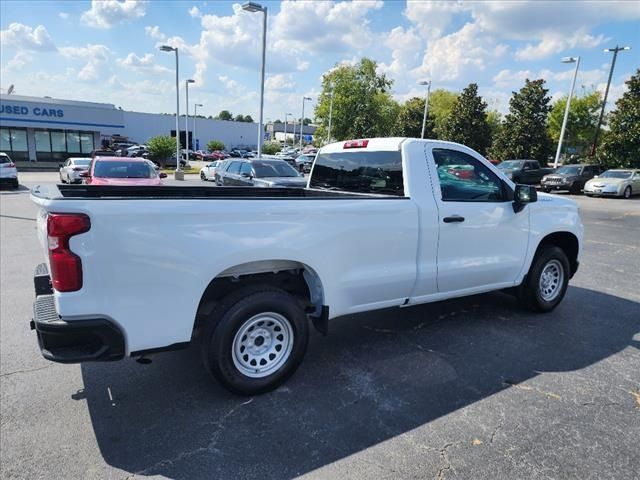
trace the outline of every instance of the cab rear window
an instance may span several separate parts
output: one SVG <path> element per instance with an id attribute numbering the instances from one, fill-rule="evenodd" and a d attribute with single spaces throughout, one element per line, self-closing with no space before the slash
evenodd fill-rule
<path id="1" fill-rule="evenodd" d="M 404 196 L 402 161 L 400 151 L 361 151 L 319 153 L 316 158 L 309 187 L 314 188 L 345 191 L 352 192 Z"/>

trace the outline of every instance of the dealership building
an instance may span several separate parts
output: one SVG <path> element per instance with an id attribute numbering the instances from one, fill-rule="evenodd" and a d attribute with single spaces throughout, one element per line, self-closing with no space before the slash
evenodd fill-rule
<path id="1" fill-rule="evenodd" d="M 126 111 L 109 104 L 36 97 L 0 94 L 0 151 L 9 154 L 14 161 L 60 162 L 71 156 L 85 156 L 104 142 L 119 138 L 126 141 L 142 144 L 152 137 L 159 135 L 176 136 L 175 115 L 146 113 Z M 210 140 L 220 140 L 229 148 L 255 148 L 257 142 L 258 124 L 189 117 L 188 133 L 193 149 L 204 148 Z M 185 117 L 181 116 L 179 132 L 181 144 L 185 145 Z"/>

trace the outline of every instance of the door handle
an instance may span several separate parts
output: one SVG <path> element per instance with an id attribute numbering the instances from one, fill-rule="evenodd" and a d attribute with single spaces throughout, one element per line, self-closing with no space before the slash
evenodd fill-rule
<path id="1" fill-rule="evenodd" d="M 454 216 L 444 217 L 442 222 L 447 223 L 464 222 L 465 220 L 465 218 L 461 216 L 457 215 L 452 215 Z"/>

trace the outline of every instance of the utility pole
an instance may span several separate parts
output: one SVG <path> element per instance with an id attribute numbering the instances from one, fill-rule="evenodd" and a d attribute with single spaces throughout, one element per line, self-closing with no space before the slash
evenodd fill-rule
<path id="1" fill-rule="evenodd" d="M 632 48 L 628 46 L 622 47 L 617 46 L 614 48 L 604 49 L 605 52 L 612 52 L 614 53 L 612 61 L 607 84 L 597 127 L 595 132 L 594 139 L 590 156 L 594 157 L 596 153 L 597 145 L 600 129 L 602 124 L 609 90 L 611 82 L 616 60 L 618 52 L 625 50 L 629 50 Z"/>
<path id="2" fill-rule="evenodd" d="M 557 168 L 561 152 L 566 126 L 568 120 L 568 116 L 570 108 L 570 104 L 573 94 L 578 71 L 580 62 L 580 56 L 576 57 L 567 57 L 562 59 L 562 63 L 576 63 L 572 82 L 569 95 L 566 103 L 564 115 L 558 144 L 553 168 Z"/>

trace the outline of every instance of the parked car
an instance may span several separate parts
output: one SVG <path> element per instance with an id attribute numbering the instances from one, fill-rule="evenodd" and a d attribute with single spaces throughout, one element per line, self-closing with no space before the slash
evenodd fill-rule
<path id="1" fill-rule="evenodd" d="M 176 157 L 175 152 L 171 157 L 160 163 L 163 163 L 165 168 L 175 168 L 176 166 Z M 180 163 L 181 167 L 186 167 L 188 163 L 184 158 L 180 158 Z M 157 160 L 155 163 L 159 163 Z"/>
<path id="2" fill-rule="evenodd" d="M 501 170 L 515 183 L 532 185 L 539 184 L 543 176 L 554 172 L 553 168 L 542 168 L 537 160 L 507 160 L 500 163 L 497 167 Z"/>
<path id="3" fill-rule="evenodd" d="M 222 162 L 220 159 L 215 161 L 207 164 L 202 167 L 200 171 L 200 176 L 201 180 L 206 181 L 215 181 L 217 168 L 219 167 Z"/>
<path id="4" fill-rule="evenodd" d="M 148 147 L 145 145 L 136 145 L 126 149 L 126 154 L 121 156 L 132 157 L 142 157 L 144 153 L 148 153 Z"/>
<path id="5" fill-rule="evenodd" d="M 215 159 L 211 152 L 210 152 L 206 150 L 196 150 L 193 154 L 195 160 L 204 161 L 210 161 L 215 160 Z"/>
<path id="6" fill-rule="evenodd" d="M 19 186 L 19 184 L 17 168 L 15 164 L 8 154 L 0 151 L 0 184 L 7 184 L 16 190 Z"/>
<path id="7" fill-rule="evenodd" d="M 586 164 L 582 165 L 565 165 L 557 169 L 554 173 L 546 175 L 541 179 L 541 189 L 545 192 L 564 190 L 568 190 L 571 194 L 579 194 L 584 187 L 586 182 L 602 172 L 602 167 L 598 165 L 593 165 Z"/>
<path id="8" fill-rule="evenodd" d="M 615 196 L 628 199 L 635 195 L 640 195 L 640 169 L 610 169 L 590 180 L 585 184 L 584 191 L 585 195 L 590 196 Z"/>
<path id="9" fill-rule="evenodd" d="M 249 158 L 249 152 L 245 150 L 239 149 L 232 149 L 230 152 L 230 157 L 239 158 Z"/>
<path id="10" fill-rule="evenodd" d="M 103 148 L 101 149 L 96 149 L 92 151 L 91 151 L 90 155 L 92 159 L 98 157 L 112 157 L 116 156 L 114 151 L 110 149 Z"/>
<path id="11" fill-rule="evenodd" d="M 218 185 L 225 186 L 281 187 L 297 187 L 301 188 L 306 187 L 307 180 L 286 162 L 276 159 L 241 159 L 229 161 L 224 170 L 220 171 L 218 178 Z"/>
<path id="12" fill-rule="evenodd" d="M 306 173 L 310 172 L 311 168 L 317 154 L 313 153 L 311 154 L 305 154 L 298 156 L 295 160 L 295 165 L 298 170 L 302 173 Z"/>
<path id="13" fill-rule="evenodd" d="M 100 157 L 93 159 L 88 170 L 79 174 L 83 179 L 85 184 L 94 185 L 114 185 L 121 186 L 125 185 L 152 186 L 164 185 L 160 179 L 168 177 L 165 173 L 159 173 L 150 161 L 143 159 L 124 159 L 121 157 Z"/>
<path id="14" fill-rule="evenodd" d="M 406 307 L 508 288 L 530 310 L 549 313 L 560 304 L 579 265 L 584 230 L 575 200 L 542 193 L 527 185 L 516 185 L 477 152 L 455 143 L 405 138 L 380 138 L 328 144 L 318 151 L 308 188 L 219 188 L 180 186 L 129 189 L 43 185 L 32 188 L 31 197 L 38 207 L 37 235 L 49 262 L 36 267 L 34 321 L 38 344 L 46 359 L 64 363 L 117 360 L 186 347 L 196 341 L 207 370 L 230 391 L 253 396 L 276 388 L 294 373 L 305 355 L 311 323 L 326 335 L 334 318 L 383 308 Z M 439 166 L 468 164 L 475 169 L 474 181 L 462 180 Z M 267 161 L 231 161 L 254 168 Z M 158 299 L 159 292 L 171 292 L 171 302 Z M 281 169 L 293 169 L 280 161 Z"/>
<path id="15" fill-rule="evenodd" d="M 61 183 L 82 183 L 83 178 L 81 177 L 81 173 L 87 171 L 91 162 L 91 158 L 87 157 L 71 157 L 66 160 L 64 164 L 60 164 L 59 175 Z"/>

